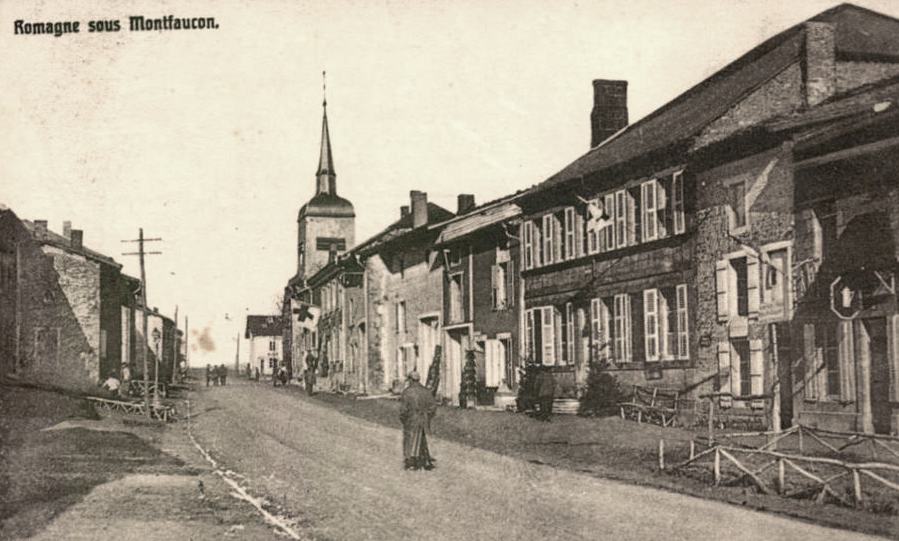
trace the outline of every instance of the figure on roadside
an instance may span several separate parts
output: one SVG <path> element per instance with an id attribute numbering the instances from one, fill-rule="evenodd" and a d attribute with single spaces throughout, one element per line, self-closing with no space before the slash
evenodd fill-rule
<path id="1" fill-rule="evenodd" d="M 210 364 L 207 364 L 206 369 L 206 386 L 208 387 L 213 380 L 214 375 L 213 370 L 213 369 Z"/>
<path id="2" fill-rule="evenodd" d="M 247 379 L 250 380 L 252 376 L 251 371 L 250 363 L 247 363 L 245 372 L 246 376 Z"/>
<path id="3" fill-rule="evenodd" d="M 307 395 L 312 396 L 314 392 L 314 388 L 316 376 L 315 374 L 316 366 L 316 357 L 310 352 L 306 355 L 305 363 L 306 365 L 304 371 L 304 382 Z"/>
<path id="4" fill-rule="evenodd" d="M 555 382 L 552 373 L 548 367 L 544 367 L 538 372 L 536 383 L 536 388 L 537 402 L 539 410 L 537 416 L 538 419 L 549 422 L 552 416 L 552 412 Z"/>
<path id="5" fill-rule="evenodd" d="M 122 386 L 117 374 L 114 370 L 110 374 L 105 381 L 100 384 L 101 388 L 108 392 L 104 393 L 109 397 L 115 399 L 121 398 Z"/>
<path id="6" fill-rule="evenodd" d="M 408 385 L 401 395 L 401 402 L 400 419 L 403 425 L 403 441 L 404 469 L 421 469 L 430 470 L 434 468 L 433 460 L 429 453 L 427 442 L 427 435 L 430 431 L 430 422 L 436 411 L 436 400 L 430 391 L 420 383 L 420 375 L 414 370 L 408 375 Z"/>
<path id="7" fill-rule="evenodd" d="M 227 369 L 224 364 L 221 364 L 218 369 L 219 371 L 219 377 L 220 385 L 224 386 L 225 384 L 226 386 L 227 373 Z"/>
<path id="8" fill-rule="evenodd" d="M 277 385 L 285 386 L 287 383 L 287 374 L 286 369 L 283 363 L 281 363 L 273 375 L 273 386 L 279 386 Z"/>
<path id="9" fill-rule="evenodd" d="M 260 379 L 260 371 L 258 367 L 255 367 L 254 370 L 254 379 L 257 383 Z"/>

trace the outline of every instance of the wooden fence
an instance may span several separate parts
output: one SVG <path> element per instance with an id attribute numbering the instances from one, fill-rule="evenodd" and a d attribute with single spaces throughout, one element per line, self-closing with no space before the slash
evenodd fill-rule
<path id="1" fill-rule="evenodd" d="M 87 400 L 91 402 L 98 411 L 109 413 L 117 413 L 144 416 L 146 413 L 144 402 L 133 402 L 107 399 L 98 397 L 87 397 Z M 152 404 L 150 406 L 150 416 L 155 419 L 167 422 L 175 419 L 175 411 L 173 407 L 165 405 L 156 406 Z"/>
<path id="2" fill-rule="evenodd" d="M 899 493 L 899 438 L 888 436 L 830 431 L 802 426 L 797 426 L 781 432 L 755 432 L 719 434 L 707 449 L 697 453 L 694 442 L 690 442 L 689 459 L 666 469 L 664 440 L 659 442 L 659 468 L 668 472 L 692 475 L 711 481 L 716 486 L 740 485 L 749 483 L 765 494 L 779 494 L 786 497 L 813 498 L 818 504 L 831 500 L 847 506 L 862 507 L 867 501 L 878 502 L 889 500 L 894 506 Z M 866 448 L 872 455 L 870 462 L 857 454 Z M 803 454 L 811 451 L 830 456 L 816 456 Z M 785 449 L 775 450 L 778 445 Z"/>

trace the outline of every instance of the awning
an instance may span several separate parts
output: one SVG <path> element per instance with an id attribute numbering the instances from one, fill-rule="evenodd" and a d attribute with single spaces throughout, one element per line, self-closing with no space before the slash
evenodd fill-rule
<path id="1" fill-rule="evenodd" d="M 517 204 L 507 203 L 479 211 L 473 213 L 449 224 L 444 228 L 437 240 L 437 244 L 442 244 L 456 240 L 486 227 L 496 224 L 515 217 L 519 215 L 521 211 Z"/>

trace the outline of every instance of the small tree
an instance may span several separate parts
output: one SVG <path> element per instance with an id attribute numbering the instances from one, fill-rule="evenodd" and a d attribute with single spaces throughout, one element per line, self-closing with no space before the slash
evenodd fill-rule
<path id="1" fill-rule="evenodd" d="M 622 401 L 623 395 L 616 377 L 608 372 L 609 364 L 605 361 L 590 361 L 585 392 L 580 402 L 579 409 L 579 415 L 608 415 L 615 413 L 617 404 Z"/>
<path id="2" fill-rule="evenodd" d="M 462 371 L 460 395 L 460 407 L 465 408 L 469 399 L 476 403 L 477 399 L 477 378 L 476 355 L 474 349 L 466 351 L 466 361 Z"/>

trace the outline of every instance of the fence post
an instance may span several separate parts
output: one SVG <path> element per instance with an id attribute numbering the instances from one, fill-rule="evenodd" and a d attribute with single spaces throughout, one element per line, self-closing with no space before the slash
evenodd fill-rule
<path id="1" fill-rule="evenodd" d="M 778 459 L 777 464 L 778 468 L 777 489 L 779 494 L 783 494 L 785 491 L 785 468 L 783 459 Z"/>
<path id="2" fill-rule="evenodd" d="M 709 395 L 709 407 L 708 430 L 708 437 L 709 445 L 713 445 L 714 439 L 713 434 L 714 412 L 714 397 Z"/>
<path id="3" fill-rule="evenodd" d="M 715 486 L 719 485 L 721 479 L 720 466 L 720 452 L 718 447 L 715 448 L 713 467 L 714 478 L 714 482 Z"/>
<path id="4" fill-rule="evenodd" d="M 854 497 L 854 501 L 857 507 L 861 507 L 863 501 L 862 496 L 861 485 L 859 472 L 857 468 L 852 468 L 853 493 Z"/>
<path id="5" fill-rule="evenodd" d="M 660 438 L 658 449 L 659 454 L 658 459 L 660 472 L 665 470 L 664 449 L 664 440 Z"/>
<path id="6" fill-rule="evenodd" d="M 804 451 L 803 438 L 803 427 L 802 425 L 798 425 L 798 431 L 797 429 L 798 437 L 798 442 L 800 456 Z"/>
<path id="7" fill-rule="evenodd" d="M 693 439 L 690 440 L 689 451 L 689 456 L 690 460 L 694 459 L 695 455 L 695 444 Z"/>

